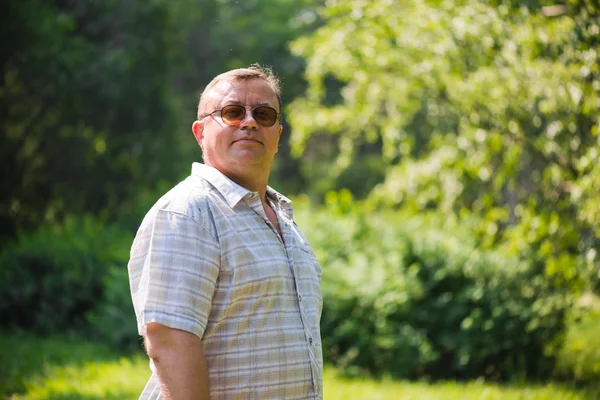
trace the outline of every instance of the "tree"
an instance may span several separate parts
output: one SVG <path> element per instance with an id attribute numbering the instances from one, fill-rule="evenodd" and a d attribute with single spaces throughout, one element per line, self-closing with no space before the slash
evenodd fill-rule
<path id="1" fill-rule="evenodd" d="M 292 55 L 288 44 L 302 34 L 312 30 L 319 22 L 314 7 L 322 0 L 215 0 L 207 1 L 189 0 L 197 6 L 183 10 L 190 21 L 185 44 L 188 56 L 185 69 L 176 79 L 176 90 L 183 98 L 190 117 L 195 115 L 195 109 L 201 89 L 215 76 L 229 69 L 245 67 L 255 63 L 270 67 L 282 79 L 282 101 L 285 106 L 304 91 L 306 85 L 302 73 L 305 61 L 300 57 Z M 284 131 L 271 177 L 274 185 L 286 192 L 300 192 L 306 185 L 299 170 L 300 162 L 291 156 L 289 143 L 290 131 L 286 113 L 283 113 Z M 186 128 L 190 129 L 191 119 Z"/>
<path id="2" fill-rule="evenodd" d="M 190 131 L 200 90 L 217 74 L 227 69 L 259 63 L 271 66 L 284 80 L 284 101 L 289 101 L 305 87 L 301 73 L 303 60 L 290 54 L 287 43 L 316 23 L 316 16 L 309 8 L 317 0 L 255 0 L 242 2 L 230 0 L 155 0 L 115 1 L 25 0 L 9 2 L 1 21 L 0 106 L 0 156 L 3 160 L 0 172 L 0 244 L 12 239 L 19 230 L 31 231 L 46 223 L 60 222 L 65 215 L 95 214 L 114 219 L 126 217 L 138 223 L 140 198 L 156 200 L 156 186 L 165 181 L 170 185 L 189 172 L 189 162 L 200 160 L 200 152 Z M 286 133 L 273 177 L 295 191 L 302 189 L 303 180 L 285 179 L 296 174 L 298 161 L 291 158 Z"/>
<path id="3" fill-rule="evenodd" d="M 591 0 L 571 1 L 560 7 L 549 2 L 475 1 L 444 2 L 440 1 L 330 1 L 320 12 L 326 23 L 318 31 L 293 43 L 294 52 L 307 58 L 308 93 L 289 108 L 294 130 L 292 141 L 296 153 L 315 152 L 313 138 L 335 135 L 338 144 L 331 149 L 340 153 L 331 164 L 335 174 L 360 161 L 361 149 L 370 143 L 380 144 L 381 162 L 386 166 L 385 181 L 373 189 L 371 198 L 383 204 L 421 211 L 434 208 L 442 215 L 468 219 L 477 218 L 476 228 L 484 246 L 501 246 L 505 251 L 536 259 L 555 279 L 581 282 L 581 271 L 598 271 L 600 187 L 598 168 L 600 144 L 598 112 L 600 105 L 600 26 L 598 6 Z M 327 90 L 332 81 L 341 87 L 340 96 L 332 96 Z"/>
<path id="4" fill-rule="evenodd" d="M 3 165 L 0 182 L 0 197 L 1 241 L 12 238 L 17 230 L 35 228 L 41 224 L 58 220 L 65 214 L 102 213 L 112 217 L 125 205 L 133 200 L 140 188 L 152 186 L 157 180 L 177 176 L 180 167 L 177 162 L 180 151 L 173 124 L 172 96 L 169 92 L 170 63 L 176 58 L 169 43 L 178 34 L 166 1 L 103 2 L 86 2 L 26 0 L 9 2 L 8 13 L 3 13 L 2 33 L 3 37 L 0 98 L 2 113 L 0 144 Z"/>

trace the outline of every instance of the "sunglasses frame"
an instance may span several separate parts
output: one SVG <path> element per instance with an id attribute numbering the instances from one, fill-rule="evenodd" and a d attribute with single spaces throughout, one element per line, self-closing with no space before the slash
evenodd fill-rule
<path id="1" fill-rule="evenodd" d="M 245 119 L 247 114 L 246 112 L 247 108 L 240 104 L 229 104 L 224 106 L 220 109 L 201 115 L 198 120 L 201 120 L 216 113 L 221 113 L 221 120 L 226 124 L 230 126 L 235 126 L 241 123 Z M 279 113 L 272 107 L 265 105 L 259 105 L 251 109 L 251 113 L 256 122 L 261 126 L 268 128 L 274 126 L 281 117 L 281 113 Z M 228 107 L 240 107 L 244 109 L 244 117 L 236 123 L 230 123 L 225 120 L 222 115 L 223 110 Z M 260 108 L 267 108 L 273 110 L 275 113 L 275 118 L 273 124 L 269 125 L 265 125 L 260 123 L 256 118 L 254 114 L 255 110 Z"/>

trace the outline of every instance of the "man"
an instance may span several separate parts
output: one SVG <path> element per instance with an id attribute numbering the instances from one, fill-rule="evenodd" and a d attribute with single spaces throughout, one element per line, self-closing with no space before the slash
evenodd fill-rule
<path id="1" fill-rule="evenodd" d="M 198 110 L 198 120 L 193 123 L 192 131 L 203 152 L 204 164 L 193 163 L 191 176 L 173 188 L 156 203 L 143 220 L 132 246 L 129 266 L 130 285 L 139 331 L 143 337 L 153 373 L 141 396 L 146 399 L 322 399 L 322 354 L 319 323 L 322 304 L 320 289 L 321 269 L 306 239 L 294 223 L 290 201 L 267 185 L 271 168 L 281 134 L 281 98 L 278 80 L 267 70 L 254 66 L 226 72 L 213 79 L 201 95 Z"/>

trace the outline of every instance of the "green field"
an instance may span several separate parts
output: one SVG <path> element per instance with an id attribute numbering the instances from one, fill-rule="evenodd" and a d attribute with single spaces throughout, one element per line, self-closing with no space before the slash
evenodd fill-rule
<path id="1" fill-rule="evenodd" d="M 136 399 L 149 376 L 147 357 L 140 353 L 125 357 L 100 344 L 67 337 L 41 339 L 31 334 L 15 334 L 1 333 L 0 338 L 0 397 L 11 399 Z M 512 384 L 500 385 L 478 381 L 463 383 L 450 381 L 434 383 L 385 380 L 376 380 L 365 378 L 346 379 L 335 369 L 328 367 L 325 372 L 325 398 L 329 400 L 344 399 L 400 399 L 404 400 L 451 399 L 479 400 L 490 399 L 541 399 L 556 400 L 581 399 L 591 400 L 600 398 L 600 386 L 593 384 L 576 387 L 568 383 Z M 570 331 L 568 343 L 574 346 L 570 348 L 573 359 L 563 361 L 563 368 L 574 368 L 579 360 L 584 359 L 587 363 L 599 347 L 589 347 L 590 351 L 577 353 L 574 348 L 582 340 L 598 342 L 598 335 L 590 335 L 592 325 L 597 327 L 598 315 L 593 314 L 594 318 L 585 318 L 574 325 L 579 329 Z M 577 368 L 584 369 L 586 364 L 579 363 Z"/>

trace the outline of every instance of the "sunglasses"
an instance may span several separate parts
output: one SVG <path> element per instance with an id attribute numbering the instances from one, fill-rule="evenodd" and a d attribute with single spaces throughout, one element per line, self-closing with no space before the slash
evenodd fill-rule
<path id="1" fill-rule="evenodd" d="M 221 109 L 202 115 L 199 120 L 206 118 L 206 117 L 216 113 L 221 113 L 221 118 L 224 123 L 228 125 L 238 125 L 243 121 L 246 116 L 246 110 L 245 106 L 239 105 L 226 105 Z M 264 127 L 272 127 L 277 121 L 279 115 L 276 110 L 268 106 L 258 106 L 252 109 L 252 116 L 258 124 Z"/>

